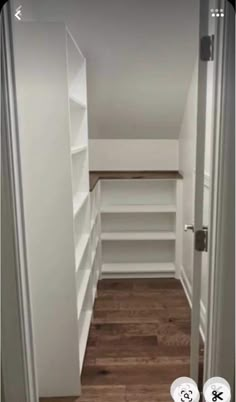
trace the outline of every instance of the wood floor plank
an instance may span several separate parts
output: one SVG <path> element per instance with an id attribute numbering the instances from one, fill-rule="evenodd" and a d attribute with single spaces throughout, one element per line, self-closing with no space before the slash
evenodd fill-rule
<path id="1" fill-rule="evenodd" d="M 171 322 L 167 322 L 147 323 L 116 323 L 94 324 L 91 327 L 89 337 L 89 342 L 95 338 L 102 339 L 106 339 L 118 337 L 125 334 L 127 336 L 154 336 L 163 335 L 167 336 L 176 335 L 185 335 L 190 336 L 190 325 L 188 325 L 188 333 L 185 327 L 182 322 L 176 323 Z"/>
<path id="2" fill-rule="evenodd" d="M 181 320 L 190 320 L 190 312 L 185 308 L 180 308 L 166 309 L 168 310 L 162 309 L 164 310 L 129 310 L 125 311 L 119 310 L 103 310 L 95 311 L 94 316 L 94 323 L 100 324 L 111 323 L 140 323 L 138 322 L 147 323 L 164 323 L 171 322 Z"/>
<path id="3" fill-rule="evenodd" d="M 78 398 L 74 397 L 54 397 L 50 398 L 46 397 L 43 397 L 38 400 L 41 402 L 80 402 Z"/>
<path id="4" fill-rule="evenodd" d="M 119 298 L 115 295 L 102 297 L 103 296 L 98 297 L 95 304 L 95 311 L 112 310 L 151 310 L 163 310 L 175 307 L 181 307 L 186 309 L 188 307 L 186 298 L 182 296 L 180 297 L 169 297 L 168 300 L 163 299 L 163 295 L 151 294 L 145 297 L 133 295 L 128 297 L 124 297 Z"/>
<path id="5" fill-rule="evenodd" d="M 86 366 L 83 371 L 83 384 L 100 385 L 104 384 L 117 385 L 154 384 L 171 384 L 176 378 L 176 377 L 189 375 L 189 363 L 174 364 L 172 363 L 166 366 L 158 366 L 160 365 L 151 366 L 144 364 L 134 365 L 114 366 L 109 365 L 93 366 Z"/>

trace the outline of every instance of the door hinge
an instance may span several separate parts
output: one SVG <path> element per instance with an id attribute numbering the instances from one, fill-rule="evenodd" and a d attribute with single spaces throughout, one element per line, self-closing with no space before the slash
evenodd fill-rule
<path id="1" fill-rule="evenodd" d="M 200 230 L 197 230 L 195 233 L 195 250 L 203 252 L 203 251 L 207 252 L 208 250 L 208 229 L 206 226 L 202 226 L 204 227 Z"/>
<path id="2" fill-rule="evenodd" d="M 214 35 L 210 35 L 208 36 L 204 36 L 201 38 L 200 45 L 200 57 L 202 61 L 210 61 L 214 60 Z"/>

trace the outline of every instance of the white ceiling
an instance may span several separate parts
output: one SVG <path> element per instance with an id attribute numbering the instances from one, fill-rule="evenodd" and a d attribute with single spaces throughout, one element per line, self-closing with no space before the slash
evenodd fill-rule
<path id="1" fill-rule="evenodd" d="M 70 29 L 87 59 L 88 67 L 88 86 L 89 126 L 90 138 L 178 138 L 189 84 L 197 54 L 198 26 L 198 0 L 43 0 L 35 2 L 36 14 L 46 20 L 64 20 Z"/>

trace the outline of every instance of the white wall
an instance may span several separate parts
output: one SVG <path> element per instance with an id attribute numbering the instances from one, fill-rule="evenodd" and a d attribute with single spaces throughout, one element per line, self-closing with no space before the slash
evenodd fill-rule
<path id="1" fill-rule="evenodd" d="M 166 170 L 171 171 L 179 169 L 179 145 L 178 140 L 127 140 L 89 140 L 89 150 L 90 170 L 130 170 L 128 171 L 137 170 Z"/>
<path id="2" fill-rule="evenodd" d="M 171 0 L 98 0 L 33 0 L 37 17 L 46 20 L 60 20 L 65 22 L 68 26 L 86 57 L 88 70 L 88 92 L 89 134 L 90 138 L 111 138 L 167 139 L 178 138 L 187 93 L 196 51 L 194 44 L 198 28 L 198 0 L 178 0 L 177 5 Z"/>

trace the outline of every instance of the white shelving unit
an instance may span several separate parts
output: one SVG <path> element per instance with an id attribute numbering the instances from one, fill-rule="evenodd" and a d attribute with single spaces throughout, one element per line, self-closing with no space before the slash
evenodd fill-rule
<path id="1" fill-rule="evenodd" d="M 86 87 L 86 61 L 73 38 L 62 23 L 20 22 L 16 27 L 15 43 L 16 55 L 17 91 L 20 121 L 19 127 L 22 162 L 22 173 L 24 197 L 24 209 L 27 238 L 27 254 L 29 269 L 32 305 L 39 397 L 58 397 L 79 396 L 81 391 L 80 376 L 83 364 L 100 266 L 100 242 L 98 238 L 100 222 L 98 188 L 90 195 L 89 187 L 88 154 L 87 94 Z"/>
<path id="2" fill-rule="evenodd" d="M 91 208 L 91 201 L 95 197 L 96 202 L 97 192 L 90 196 L 89 187 L 88 158 L 88 135 L 87 112 L 86 70 L 86 61 L 71 34 L 67 30 L 67 54 L 68 76 L 69 98 L 70 131 L 71 145 L 71 165 L 73 206 L 74 228 L 75 263 L 77 298 L 77 312 L 79 339 L 78 343 L 80 366 L 80 373 L 82 370 L 85 352 L 91 319 L 96 286 L 96 277 L 94 273 L 94 260 L 97 247 L 93 239 L 96 233 L 98 222 L 97 216 Z M 91 226 L 91 219 L 94 219 L 94 227 Z"/>
<path id="3" fill-rule="evenodd" d="M 21 22 L 16 27 L 16 75 L 19 113 L 19 125 L 27 251 L 30 280 L 39 392 L 40 397 L 57 397 L 78 396 L 81 390 L 80 375 L 82 369 L 99 277 L 178 277 L 181 260 L 181 233 L 182 229 L 181 208 L 181 180 L 99 180 L 93 190 L 89 192 L 87 99 L 86 80 L 86 61 L 73 38 L 62 23 Z"/>
<path id="4" fill-rule="evenodd" d="M 102 180 L 101 185 L 101 229 L 102 251 L 102 277 L 179 277 L 179 237 L 177 233 L 177 223 L 180 219 L 179 212 L 180 195 L 179 180 L 173 179 L 133 180 Z"/>

